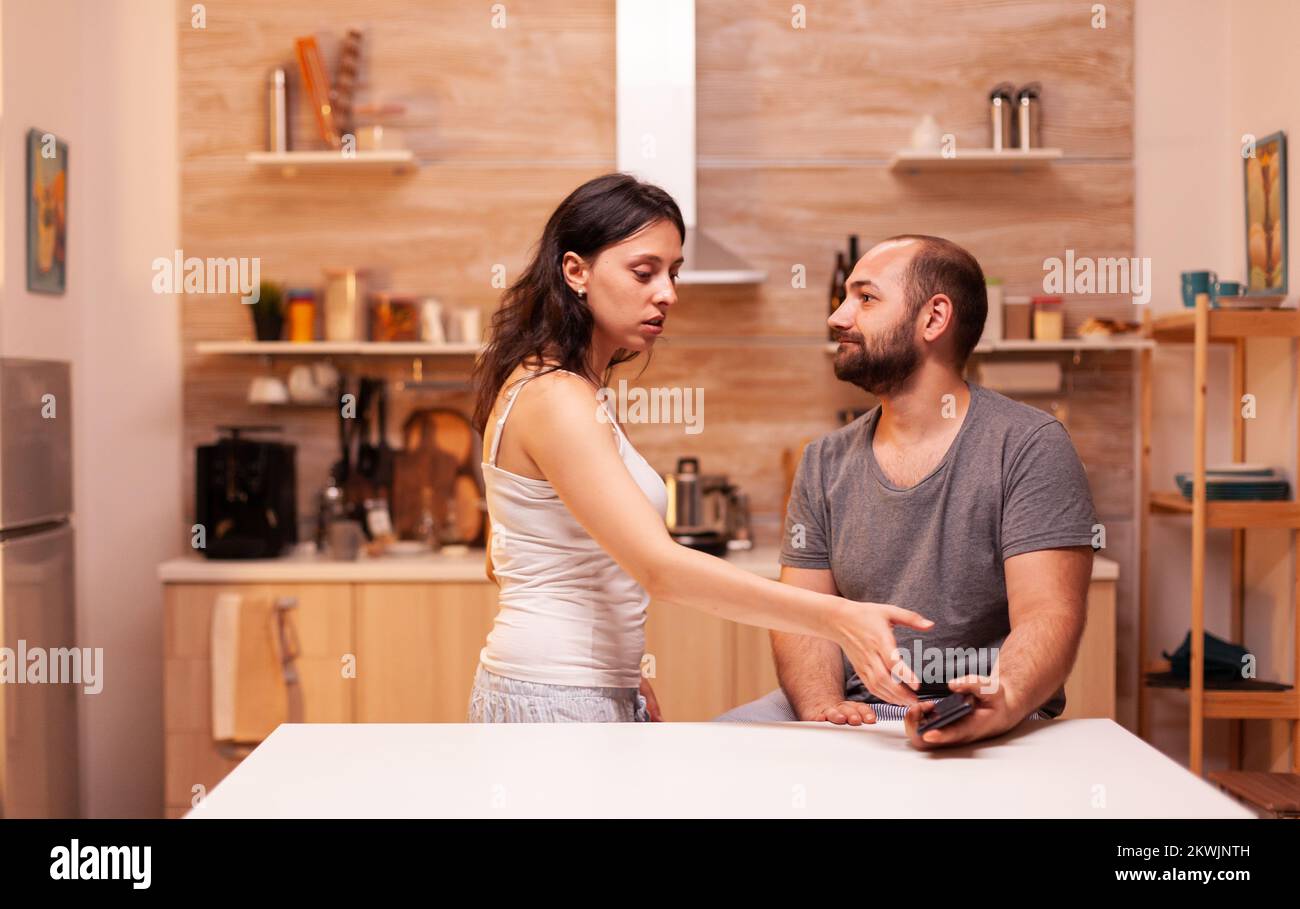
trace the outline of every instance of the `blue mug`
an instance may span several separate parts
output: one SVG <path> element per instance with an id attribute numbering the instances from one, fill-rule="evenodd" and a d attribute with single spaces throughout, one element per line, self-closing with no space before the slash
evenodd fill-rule
<path id="1" fill-rule="evenodd" d="M 1234 281 L 1217 281 L 1215 287 L 1214 298 L 1234 297 L 1245 295 L 1246 289 L 1242 283 Z"/>
<path id="2" fill-rule="evenodd" d="M 1209 304 L 1214 307 L 1216 298 L 1217 273 L 1203 269 L 1202 271 L 1190 271 L 1181 273 L 1181 289 L 1184 306 L 1190 308 L 1194 308 L 1196 304 L 1196 295 L 1205 294 L 1209 297 Z"/>

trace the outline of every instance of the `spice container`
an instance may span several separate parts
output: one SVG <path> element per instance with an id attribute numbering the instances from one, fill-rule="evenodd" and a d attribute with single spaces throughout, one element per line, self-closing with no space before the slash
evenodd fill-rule
<path id="1" fill-rule="evenodd" d="M 1033 339 L 1039 341 L 1059 341 L 1063 339 L 1064 318 L 1063 313 L 1062 298 L 1058 296 L 1039 296 L 1032 298 L 1033 316 Z"/>
<path id="2" fill-rule="evenodd" d="M 982 342 L 996 342 L 1003 339 L 1003 282 L 1001 278 L 989 277 L 986 281 L 987 303 L 987 313 L 984 327 L 980 340 Z"/>
<path id="3" fill-rule="evenodd" d="M 1031 305 L 1028 297 L 1007 297 L 1003 309 L 1004 316 L 1003 329 L 1003 339 L 1008 340 L 1029 340 L 1031 336 Z"/>
<path id="4" fill-rule="evenodd" d="M 357 339 L 358 305 L 357 272 L 351 268 L 325 268 L 326 284 L 324 298 L 324 339 L 331 341 L 351 341 Z"/>
<path id="5" fill-rule="evenodd" d="M 315 293 L 312 289 L 294 288 L 288 290 L 286 294 L 287 301 L 286 305 L 290 342 L 311 342 L 315 336 Z"/>

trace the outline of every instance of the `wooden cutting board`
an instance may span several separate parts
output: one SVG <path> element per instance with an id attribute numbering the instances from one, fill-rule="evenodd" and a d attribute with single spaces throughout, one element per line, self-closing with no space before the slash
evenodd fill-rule
<path id="1" fill-rule="evenodd" d="M 394 453 L 394 524 L 399 537 L 408 539 L 416 537 L 420 521 L 423 489 L 427 486 L 432 490 L 434 515 L 440 526 L 445 520 L 449 501 L 455 503 L 459 542 L 481 546 L 484 534 L 484 514 L 481 508 L 482 494 L 481 472 L 478 463 L 480 447 L 478 437 L 467 418 L 459 412 L 443 408 L 413 410 L 403 426 L 403 449 Z"/>

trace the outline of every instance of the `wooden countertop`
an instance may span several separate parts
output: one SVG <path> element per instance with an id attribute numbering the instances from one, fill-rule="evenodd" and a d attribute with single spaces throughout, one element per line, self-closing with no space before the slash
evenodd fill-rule
<path id="1" fill-rule="evenodd" d="M 484 549 L 475 549 L 461 555 L 432 554 L 416 557 L 361 558 L 353 561 L 339 561 L 299 555 L 270 559 L 234 560 L 210 560 L 197 555 L 187 555 L 160 563 L 157 576 L 164 583 L 408 583 L 413 582 L 486 583 Z M 728 560 L 763 577 L 779 578 L 778 546 L 758 546 L 751 550 L 729 553 Z M 1113 581 L 1118 579 L 1118 563 L 1099 555 L 1094 561 L 1093 581 Z"/>

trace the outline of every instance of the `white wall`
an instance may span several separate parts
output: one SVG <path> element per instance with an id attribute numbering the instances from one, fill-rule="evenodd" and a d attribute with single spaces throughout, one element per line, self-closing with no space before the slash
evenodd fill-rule
<path id="1" fill-rule="evenodd" d="M 65 359 L 73 362 L 74 476 L 79 646 L 104 648 L 104 689 L 97 695 L 81 697 L 81 808 L 86 816 L 160 816 L 162 811 L 161 592 L 155 565 L 181 550 L 180 334 L 177 300 L 150 292 L 151 260 L 174 250 L 178 242 L 176 42 L 174 7 L 168 0 L 3 0 L 0 148 L 3 156 L 3 286 L 0 290 L 0 354 Z M 64 296 L 31 295 L 25 288 L 25 134 L 30 127 L 52 131 L 69 144 L 68 277 Z"/>
<path id="2" fill-rule="evenodd" d="M 1136 254 L 1153 259 L 1153 315 L 1181 309 L 1179 271 L 1212 268 L 1224 278 L 1241 278 L 1245 259 L 1241 142 L 1243 133 L 1264 134 L 1285 128 L 1291 141 L 1300 140 L 1300 96 L 1293 90 L 1300 68 L 1291 49 L 1300 38 L 1300 4 L 1282 0 L 1138 0 L 1135 27 Z M 1246 642 L 1260 659 L 1260 677 L 1291 681 L 1291 620 L 1284 611 L 1279 622 L 1273 605 L 1292 603 L 1290 535 L 1280 530 L 1248 533 Z M 1258 396 L 1259 418 L 1247 426 L 1247 459 L 1285 468 L 1296 487 L 1295 374 L 1286 341 L 1250 341 L 1247 391 Z M 1173 473 L 1191 468 L 1192 363 L 1190 350 L 1159 350 L 1155 356 L 1152 487 L 1173 489 Z M 1153 517 L 1150 538 L 1154 616 L 1150 629 L 1155 649 L 1173 649 L 1190 626 L 1190 521 Z M 1214 350 L 1211 355 L 1207 457 L 1210 464 L 1231 460 L 1231 391 L 1226 350 Z M 1230 532 L 1212 530 L 1207 565 L 1207 630 L 1229 637 Z M 1188 761 L 1186 695 L 1156 691 L 1152 695 L 1154 743 L 1180 762 Z M 1245 767 L 1285 769 L 1286 723 L 1248 722 Z M 1227 723 L 1207 724 L 1206 769 L 1226 766 Z M 1290 262 L 1295 269 L 1300 253 L 1292 215 Z M 1289 204 L 1294 213 L 1296 193 L 1291 186 Z"/>

